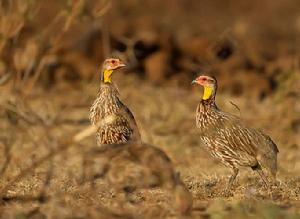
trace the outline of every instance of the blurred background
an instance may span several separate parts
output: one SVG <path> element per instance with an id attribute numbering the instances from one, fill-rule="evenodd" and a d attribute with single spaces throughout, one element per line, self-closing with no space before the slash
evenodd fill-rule
<path id="1" fill-rule="evenodd" d="M 19 74 L 20 80 L 27 80 L 32 77 L 39 81 L 40 85 L 50 87 L 57 82 L 63 80 L 71 83 L 81 80 L 88 81 L 94 79 L 104 58 L 111 56 L 117 56 L 126 60 L 130 64 L 126 72 L 137 74 L 139 77 L 155 84 L 161 84 L 165 83 L 183 86 L 189 86 L 191 79 L 200 73 L 208 72 L 217 76 L 220 81 L 221 88 L 226 89 L 236 95 L 250 93 L 261 99 L 277 90 L 299 67 L 299 41 L 300 27 L 299 2 L 292 0 L 279 0 L 249 1 L 241 2 L 233 0 L 224 2 L 220 0 L 208 1 L 195 1 L 191 0 L 181 1 L 151 1 L 127 0 L 123 1 L 101 0 L 84 0 L 54 1 L 48 2 L 31 0 L 21 1 L 2 0 L 1 4 L 0 55 L 0 73 L 2 84 Z"/>
<path id="2" fill-rule="evenodd" d="M 81 151 L 96 143 L 93 137 L 86 140 L 78 147 L 61 152 L 57 141 L 73 134 L 89 125 L 88 112 L 98 90 L 102 63 L 106 57 L 119 57 L 127 63 L 127 67 L 113 74 L 113 80 L 120 90 L 121 98 L 134 113 L 144 141 L 163 149 L 171 158 L 195 198 L 195 217 L 212 218 L 235 218 L 268 215 L 272 218 L 298 218 L 293 213 L 299 210 L 300 131 L 300 0 L 256 0 L 248 1 L 226 0 L 58 0 L 0 0 L 0 136 L 1 156 L 0 182 L 2 195 L 35 195 L 40 188 L 56 198 L 47 202 L 25 203 L 16 197 L 17 203 L 1 206 L 5 215 L 15 219 L 19 214 L 24 218 L 48 216 L 55 218 L 69 218 L 77 216 L 99 218 L 96 209 L 99 203 L 107 205 L 115 200 L 103 184 L 99 191 L 88 192 L 78 181 L 84 160 L 81 156 Z M 195 126 L 195 110 L 202 95 L 202 89 L 189 84 L 199 74 L 209 74 L 217 77 L 219 86 L 217 102 L 221 109 L 239 116 L 252 126 L 264 130 L 279 146 L 279 179 L 281 186 L 271 198 L 261 193 L 263 188 L 256 190 L 257 177 L 248 170 L 241 173 L 235 194 L 236 199 L 222 197 L 221 191 L 229 173 L 220 163 L 210 158 L 202 147 Z M 147 193 L 145 200 L 137 204 L 139 214 L 149 218 L 167 218 L 172 205 L 163 195 Z M 42 166 L 36 165 L 36 161 L 53 152 L 58 156 L 45 158 Z M 9 180 L 22 172 L 24 167 L 31 167 L 11 185 Z M 159 207 L 150 212 L 146 211 L 158 203 Z M 245 202 L 239 203 L 240 197 L 247 198 Z M 267 199 L 267 204 L 255 203 Z"/>

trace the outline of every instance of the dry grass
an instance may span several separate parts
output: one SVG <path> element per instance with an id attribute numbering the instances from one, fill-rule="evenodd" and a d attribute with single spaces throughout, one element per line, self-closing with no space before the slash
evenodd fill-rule
<path id="1" fill-rule="evenodd" d="M 0 195 L 0 218 L 182 218 L 174 208 L 173 191 L 166 191 L 160 188 L 142 189 L 134 192 L 130 203 L 106 181 L 101 179 L 86 183 L 87 153 L 96 146 L 94 136 L 71 138 L 89 126 L 88 111 L 97 91 L 97 64 L 112 52 L 128 61 L 135 74 L 115 73 L 114 78 L 120 90 L 122 99 L 135 114 L 144 142 L 154 145 L 166 152 L 195 200 L 190 218 L 234 219 L 243 218 L 300 218 L 300 169 L 299 152 L 300 146 L 299 53 L 294 47 L 299 40 L 294 23 L 298 14 L 293 12 L 295 7 L 290 0 L 281 12 L 288 15 L 286 20 L 280 16 L 271 20 L 267 19 L 280 4 L 273 4 L 271 0 L 264 2 L 269 11 L 261 11 L 261 1 L 253 1 L 253 11 L 259 9 L 257 13 L 249 12 L 242 16 L 247 5 L 230 3 L 228 10 L 223 10 L 223 1 L 203 5 L 198 3 L 179 3 L 165 13 L 171 1 L 149 1 L 143 5 L 136 1 L 91 0 L 61 1 L 5 0 L 0 2 Z M 198 69 L 207 69 L 215 71 L 219 79 L 221 91 L 217 98 L 218 105 L 226 111 L 239 115 L 251 125 L 267 132 L 279 146 L 279 158 L 278 185 L 269 192 L 265 191 L 258 177 L 248 169 L 241 171 L 231 197 L 224 197 L 223 192 L 229 171 L 211 157 L 202 147 L 195 125 L 195 110 L 201 95 L 200 88 L 185 87 Z M 214 53 L 223 52 L 230 49 L 234 52 L 231 58 L 216 58 Z M 123 54 L 116 50 L 120 47 L 127 47 Z M 144 79 L 160 84 L 156 86 Z M 169 32 L 163 28 L 168 23 Z M 124 26 L 112 25 L 124 22 Z M 255 34 L 263 39 L 257 40 Z M 128 11 L 134 15 L 128 17 Z"/>
<path id="2" fill-rule="evenodd" d="M 177 218 L 170 195 L 161 189 L 142 190 L 137 192 L 137 201 L 133 203 L 126 203 L 123 210 L 116 203 L 123 201 L 113 190 L 111 186 L 100 180 L 92 187 L 82 183 L 84 160 L 84 151 L 88 151 L 95 143 L 94 137 L 90 137 L 79 144 L 75 144 L 63 150 L 59 150 L 61 140 L 74 134 L 88 126 L 88 110 L 97 90 L 97 84 L 76 84 L 76 89 L 61 84 L 46 93 L 41 89 L 37 89 L 34 95 L 24 97 L 11 93 L 6 89 L 1 90 L 1 106 L 10 106 L 10 110 L 1 107 L 1 130 L 7 130 L 1 134 L 2 163 L 5 167 L 0 182 L 2 189 L 15 176 L 28 167 L 36 165 L 7 190 L 2 194 L 4 202 L 1 206 L 2 218 L 34 217 L 67 218 L 73 217 L 96 218 L 112 218 L 120 216 L 126 218 Z M 194 111 L 201 94 L 199 89 L 189 90 L 173 87 L 159 87 L 148 84 L 133 76 L 126 76 L 126 81 L 122 80 L 125 76 L 117 72 L 114 77 L 122 94 L 122 98 L 134 112 L 144 141 L 157 146 L 168 154 L 194 197 L 194 205 L 191 217 L 216 218 L 239 218 L 243 215 L 250 218 L 254 216 L 269 218 L 296 218 L 292 212 L 299 212 L 299 196 L 300 180 L 297 174 L 300 168 L 298 157 L 299 138 L 291 127 L 296 111 L 286 112 L 285 101 L 292 101 L 295 107 L 299 107 L 295 99 L 276 102 L 276 94 L 259 103 L 255 99 L 232 98 L 227 95 L 219 94 L 218 99 L 219 107 L 236 114 L 240 113 L 228 101 L 232 101 L 240 107 L 242 117 L 252 125 L 267 131 L 278 144 L 280 150 L 279 163 L 278 185 L 270 194 L 264 190 L 259 178 L 247 168 L 238 178 L 232 197 L 223 197 L 222 192 L 227 179 L 228 170 L 212 158 L 202 149 L 194 122 Z M 39 166 L 35 163 L 52 151 L 60 151 L 54 156 L 49 157 Z M 283 114 L 287 118 L 282 120 Z M 64 96 L 60 95 L 64 91 Z"/>

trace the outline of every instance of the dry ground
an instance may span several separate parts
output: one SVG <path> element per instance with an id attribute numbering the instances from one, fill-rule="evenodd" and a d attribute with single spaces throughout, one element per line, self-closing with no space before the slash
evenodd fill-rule
<path id="1" fill-rule="evenodd" d="M 79 0 L 69 1 L 1 0 L 0 5 L 0 198 L 0 218 L 181 218 L 175 212 L 171 194 L 160 189 L 137 191 L 135 203 L 127 203 L 120 209 L 121 198 L 104 180 L 97 180 L 94 184 L 84 183 L 86 154 L 95 144 L 95 138 L 91 136 L 78 143 L 66 144 L 62 141 L 89 126 L 88 113 L 91 104 L 96 95 L 99 63 L 112 54 L 125 60 L 129 64 L 124 73 L 118 72 L 113 77 L 119 88 L 123 100 L 134 113 L 144 141 L 160 148 L 168 154 L 195 199 L 190 218 L 234 219 L 243 218 L 300 218 L 300 78 L 300 36 L 299 1 L 291 0 L 214 1 L 134 0 Z M 258 177 L 249 169 L 242 170 L 230 197 L 225 197 L 222 193 L 230 172 L 217 161 L 213 160 L 202 147 L 195 125 L 195 110 L 202 94 L 201 88 L 188 85 L 198 72 L 210 72 L 219 78 L 220 91 L 217 100 L 219 106 L 226 111 L 240 116 L 252 126 L 262 129 L 274 139 L 280 149 L 279 158 L 278 185 L 270 193 L 266 191 Z M 31 90 L 26 86 L 35 81 Z"/>
<path id="2" fill-rule="evenodd" d="M 231 197 L 223 197 L 222 192 L 230 172 L 217 161 L 213 160 L 201 146 L 195 125 L 194 112 L 203 91 L 199 88 L 187 89 L 171 86 L 167 87 L 150 85 L 134 76 L 115 73 L 114 80 L 120 89 L 122 98 L 132 110 L 140 128 L 143 140 L 164 150 L 170 157 L 194 197 L 194 203 L 191 218 L 300 218 L 300 198 L 299 123 L 299 102 L 296 96 L 282 97 L 276 93 L 260 102 L 255 99 L 243 97 L 235 98 L 225 93 L 220 93 L 217 98 L 218 105 L 226 111 L 239 115 L 250 124 L 270 134 L 279 147 L 280 152 L 279 157 L 278 186 L 270 193 L 265 191 L 259 178 L 249 168 L 241 171 Z M 118 217 L 131 218 L 179 218 L 174 211 L 174 205 L 169 194 L 159 189 L 138 191 L 139 200 L 135 204 L 125 203 L 125 210 L 118 209 L 117 203 L 119 199 L 110 186 L 101 180 L 92 188 L 86 184 L 82 185 L 81 180 L 83 176 L 84 151 L 96 144 L 93 135 L 79 144 L 70 146 L 67 150 L 61 150 L 56 156 L 49 158 L 8 188 L 0 208 L 1 218 L 114 218 Z M 35 93 L 25 97 L 17 93 L 8 92 L 7 88 L 1 89 L 1 157 L 0 161 L 4 165 L 6 157 L 10 158 L 9 165 L 1 175 L 0 184 L 1 189 L 17 174 L 23 169 L 34 164 L 40 158 L 60 147 L 58 140 L 72 135 L 88 126 L 88 111 L 97 91 L 97 84 L 79 83 L 73 85 L 61 83 L 48 91 L 36 87 Z M 15 103 L 18 111 L 23 113 L 21 116 L 3 108 L 10 100 L 11 109 Z M 35 199 L 41 192 L 48 197 L 44 199 Z M 231 101 L 239 106 L 240 111 L 229 102 Z M 9 145 L 7 155 L 5 151 L 5 144 Z"/>

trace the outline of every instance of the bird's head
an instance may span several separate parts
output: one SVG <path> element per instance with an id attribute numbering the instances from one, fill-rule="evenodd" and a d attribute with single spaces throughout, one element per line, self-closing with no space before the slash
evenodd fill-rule
<path id="1" fill-rule="evenodd" d="M 200 76 L 199 76 L 191 82 L 193 83 L 191 84 L 198 84 L 204 87 L 204 91 L 202 99 L 205 100 L 212 98 L 214 98 L 217 88 L 217 82 L 216 78 L 210 76 L 202 75 Z"/>
<path id="2" fill-rule="evenodd" d="M 121 60 L 117 58 L 109 58 L 105 60 L 103 64 L 104 71 L 105 70 L 115 70 L 126 66 L 124 62 Z"/>
<path id="3" fill-rule="evenodd" d="M 113 71 L 126 66 L 124 62 L 121 60 L 117 58 L 109 58 L 105 60 L 103 64 L 103 81 L 106 83 L 111 83 L 111 76 L 113 72 Z"/>

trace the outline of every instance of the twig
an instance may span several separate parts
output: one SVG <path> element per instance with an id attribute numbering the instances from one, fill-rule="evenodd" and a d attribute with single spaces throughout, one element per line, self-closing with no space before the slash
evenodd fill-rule
<path id="1" fill-rule="evenodd" d="M 31 80 L 26 89 L 26 93 L 28 94 L 31 93 L 32 90 L 35 85 L 40 77 L 41 73 L 48 62 L 49 61 L 47 56 L 44 56 L 40 61 L 34 74 Z"/>
<path id="2" fill-rule="evenodd" d="M 95 133 L 97 129 L 96 130 L 96 126 L 91 126 L 89 127 L 75 135 L 73 138 L 74 143 L 75 142 L 79 142 L 85 138 Z"/>
<path id="3" fill-rule="evenodd" d="M 110 40 L 110 34 L 108 22 L 107 20 L 110 20 L 106 17 L 103 18 L 102 27 L 102 39 L 103 51 L 104 57 L 108 57 L 111 53 Z"/>
<path id="4" fill-rule="evenodd" d="M 80 15 L 83 11 L 85 7 L 86 1 L 84 0 L 78 0 L 73 2 L 70 15 L 67 18 L 64 25 L 63 30 L 64 32 L 68 31 L 73 22 L 74 22 L 75 18 L 79 17 Z"/>
<path id="5" fill-rule="evenodd" d="M 9 102 L 7 103 L 5 103 L 1 104 L 0 102 L 0 106 L 1 106 L 8 112 L 14 113 L 16 115 L 21 119 L 31 125 L 38 123 L 37 120 L 37 118 L 35 118 L 28 116 L 23 112 L 20 111 L 19 108 L 16 107 L 13 103 Z"/>
<path id="6" fill-rule="evenodd" d="M 9 164 L 11 160 L 11 156 L 10 152 L 12 147 L 8 145 L 10 145 L 9 143 L 5 141 L 4 144 L 4 154 L 5 160 L 3 165 L 0 171 L 0 176 L 2 176 L 5 172 L 8 167 Z"/>
<path id="7" fill-rule="evenodd" d="M 5 83 L 9 81 L 9 80 L 12 76 L 12 74 L 10 73 L 8 73 L 4 75 L 0 78 L 0 86 L 5 84 Z"/>
<path id="8" fill-rule="evenodd" d="M 75 125 L 85 125 L 90 123 L 89 119 L 83 118 L 81 119 L 76 120 L 72 119 L 57 119 L 55 122 L 56 125 L 64 124 Z"/>
<path id="9" fill-rule="evenodd" d="M 41 165 L 50 159 L 64 151 L 71 147 L 72 145 L 77 143 L 81 141 L 85 138 L 95 133 L 97 129 L 96 126 L 90 126 L 72 137 L 63 140 L 58 144 L 62 145 L 57 149 L 50 152 L 46 155 L 38 159 L 30 166 L 24 169 L 16 176 L 11 179 L 4 187 L 0 189 L 0 195 L 3 199 L 4 196 L 11 187 L 16 183 L 20 181 L 20 180 L 31 172 L 39 166 Z"/>
<path id="10" fill-rule="evenodd" d="M 43 202 L 49 198 L 50 197 L 45 196 L 41 197 L 40 195 L 36 196 L 27 195 L 24 195 L 20 196 L 3 196 L 1 197 L 1 201 L 6 202 L 16 202 L 14 201 L 23 202 L 33 202 L 31 201 Z"/>
<path id="11" fill-rule="evenodd" d="M 241 110 L 240 109 L 236 104 L 231 101 L 228 102 L 231 104 L 239 111 L 240 117 L 241 119 Z"/>
<path id="12" fill-rule="evenodd" d="M 71 137 L 65 138 L 58 142 L 59 147 L 55 150 L 51 150 L 48 154 L 38 159 L 30 166 L 21 170 L 21 172 L 10 180 L 5 186 L 0 189 L 0 196 L 2 200 L 3 198 L 9 189 L 27 175 L 33 171 L 38 167 L 51 159 L 55 156 L 65 151 L 73 145 L 78 143 L 84 139 L 96 133 L 97 129 L 103 124 L 112 122 L 115 118 L 114 116 L 109 116 L 99 122 L 95 125 L 86 128 L 75 135 Z M 49 132 L 45 131 L 45 135 L 49 134 L 47 133 Z M 47 179 L 46 182 L 46 186 L 48 182 L 48 180 Z M 122 111 L 121 113 L 127 113 Z M 30 120 L 29 123 L 31 122 Z M 47 126 L 42 126 L 45 127 Z"/>
<path id="13" fill-rule="evenodd" d="M 105 5 L 104 5 L 102 9 L 96 11 L 95 10 L 93 14 L 94 16 L 94 17 L 98 18 L 104 16 L 110 9 L 112 5 L 112 1 L 110 0 L 108 0 Z"/>
<path id="14" fill-rule="evenodd" d="M 32 165 L 22 170 L 18 175 L 13 178 L 2 188 L 1 187 L 0 194 L 3 198 L 4 196 L 4 195 L 13 185 L 19 181 L 28 174 L 36 168 L 44 163 L 61 152 L 67 149 L 71 146 L 71 142 L 67 142 L 66 140 L 58 150 L 54 151 L 53 151 L 34 162 Z"/>
<path id="15" fill-rule="evenodd" d="M 52 158 L 50 161 L 50 165 L 48 170 L 47 173 L 46 178 L 44 182 L 43 186 L 40 191 L 39 198 L 40 196 L 40 201 L 43 202 L 45 201 L 47 196 L 46 194 L 47 189 L 47 187 L 48 189 L 51 183 L 51 179 L 53 174 L 53 161 Z"/>

